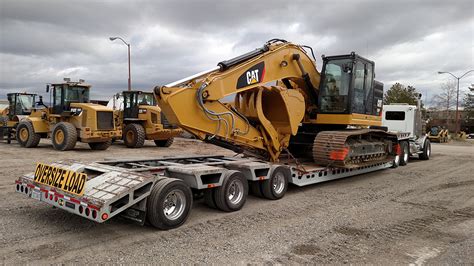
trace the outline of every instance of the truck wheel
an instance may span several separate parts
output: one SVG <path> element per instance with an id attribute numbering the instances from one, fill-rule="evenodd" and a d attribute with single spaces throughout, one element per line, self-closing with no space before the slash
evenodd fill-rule
<path id="1" fill-rule="evenodd" d="M 400 160 L 399 165 L 401 166 L 403 166 L 407 165 L 409 158 L 409 146 L 407 141 L 402 141 L 400 144 L 400 146 L 402 153 L 400 157 Z"/>
<path id="2" fill-rule="evenodd" d="M 41 137 L 40 135 L 34 132 L 33 124 L 29 121 L 23 121 L 18 124 L 18 125 L 16 129 L 16 138 L 20 145 L 27 148 L 37 147 L 40 141 Z"/>
<path id="3" fill-rule="evenodd" d="M 229 170 L 224 177 L 223 181 L 222 186 L 216 188 L 213 195 L 215 204 L 217 208 L 223 211 L 230 212 L 240 210 L 244 205 L 246 201 L 248 193 L 248 183 L 245 177 L 241 172 L 233 170 Z"/>
<path id="4" fill-rule="evenodd" d="M 90 148 L 93 150 L 106 150 L 111 146 L 112 142 L 112 140 L 109 140 L 105 142 L 100 142 L 88 143 Z"/>
<path id="5" fill-rule="evenodd" d="M 77 131 L 75 127 L 75 126 L 70 123 L 66 122 L 59 122 L 59 123 L 55 125 L 52 131 L 52 142 L 54 149 L 62 151 L 72 150 L 75 146 L 77 141 Z"/>
<path id="6" fill-rule="evenodd" d="M 168 138 L 170 139 L 162 140 L 154 140 L 154 141 L 156 145 L 156 146 L 161 147 L 167 147 L 171 146 L 174 141 L 174 138 Z"/>
<path id="7" fill-rule="evenodd" d="M 431 144 L 429 139 L 426 139 L 424 143 L 423 150 L 423 151 L 420 155 L 419 153 L 419 158 L 422 160 L 429 160 L 431 153 Z"/>
<path id="8" fill-rule="evenodd" d="M 133 123 L 131 123 L 126 126 L 124 130 L 123 137 L 125 145 L 130 148 L 138 148 L 143 147 L 145 140 L 145 130 L 142 125 Z"/>
<path id="9" fill-rule="evenodd" d="M 191 189 L 181 180 L 172 178 L 168 178 L 155 184 L 147 200 L 147 217 L 150 224 L 159 229 L 166 230 L 176 228 L 182 225 L 187 219 L 190 213 L 193 199 Z"/>
<path id="10" fill-rule="evenodd" d="M 261 184 L 264 197 L 268 199 L 275 200 L 282 198 L 285 194 L 287 190 L 288 186 L 288 177 L 286 169 L 283 167 L 278 167 L 273 170 L 271 175 L 269 179 L 265 180 Z"/>

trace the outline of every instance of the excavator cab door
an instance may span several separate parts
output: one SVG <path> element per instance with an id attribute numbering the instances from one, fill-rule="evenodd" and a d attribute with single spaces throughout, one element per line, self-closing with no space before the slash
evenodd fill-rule
<path id="1" fill-rule="evenodd" d="M 139 106 L 138 99 L 139 93 L 135 91 L 125 91 L 123 92 L 124 102 L 124 107 L 123 118 L 125 119 L 134 118 L 138 118 L 139 110 Z"/>

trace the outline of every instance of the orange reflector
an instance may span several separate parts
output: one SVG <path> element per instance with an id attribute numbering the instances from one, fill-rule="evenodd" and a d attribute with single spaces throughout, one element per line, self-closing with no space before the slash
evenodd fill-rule
<path id="1" fill-rule="evenodd" d="M 108 218 L 108 214 L 107 213 L 103 213 L 101 217 L 103 221 L 104 220 L 107 220 Z"/>
<path id="2" fill-rule="evenodd" d="M 261 176 L 260 175 L 259 180 L 264 180 L 265 178 L 265 176 Z"/>
<path id="3" fill-rule="evenodd" d="M 349 152 L 349 148 L 342 148 L 344 149 L 340 150 L 331 151 L 329 156 L 331 160 L 334 160 L 343 161 Z"/>
<path id="4" fill-rule="evenodd" d="M 207 188 L 208 186 L 208 188 L 212 188 L 216 186 L 213 184 L 208 184 Z"/>

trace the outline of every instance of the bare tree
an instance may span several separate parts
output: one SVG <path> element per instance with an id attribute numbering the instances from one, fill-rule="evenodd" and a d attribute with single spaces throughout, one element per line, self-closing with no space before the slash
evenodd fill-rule
<path id="1" fill-rule="evenodd" d="M 435 107 L 439 110 L 446 110 L 446 121 L 448 128 L 449 126 L 450 112 L 450 108 L 456 104 L 456 90 L 457 92 L 456 82 L 452 81 L 448 81 L 450 82 L 442 83 L 441 88 L 442 92 L 433 96 L 432 101 Z"/>

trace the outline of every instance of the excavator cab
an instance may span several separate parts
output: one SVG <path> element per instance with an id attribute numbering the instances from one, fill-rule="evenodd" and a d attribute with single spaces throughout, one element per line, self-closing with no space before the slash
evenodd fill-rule
<path id="1" fill-rule="evenodd" d="M 27 115 L 31 114 L 32 109 L 35 107 L 35 100 L 37 95 L 35 94 L 23 93 L 8 93 L 7 96 L 9 104 L 9 107 L 8 116 L 11 121 L 15 115 Z"/>
<path id="2" fill-rule="evenodd" d="M 323 67 L 322 69 L 318 103 L 319 109 L 318 122 L 324 124 L 333 124 L 337 123 L 350 125 L 355 124 L 360 125 L 360 121 L 354 122 L 362 114 L 367 121 L 363 121 L 364 125 L 374 125 L 375 120 L 380 121 L 380 117 L 382 104 L 383 84 L 374 80 L 374 62 L 364 58 L 352 52 L 352 54 L 323 57 Z M 343 116 L 333 116 L 338 114 Z M 329 114 L 332 116 L 324 116 Z"/>
<path id="3" fill-rule="evenodd" d="M 59 114 L 66 113 L 71 111 L 71 103 L 89 103 L 90 101 L 89 95 L 90 91 L 90 85 L 85 84 L 83 80 L 79 80 L 79 82 L 72 82 L 71 83 L 69 79 L 65 79 L 65 83 L 59 83 L 47 85 L 47 93 L 51 90 L 52 96 L 52 105 L 53 103 L 52 112 L 54 114 Z"/>

